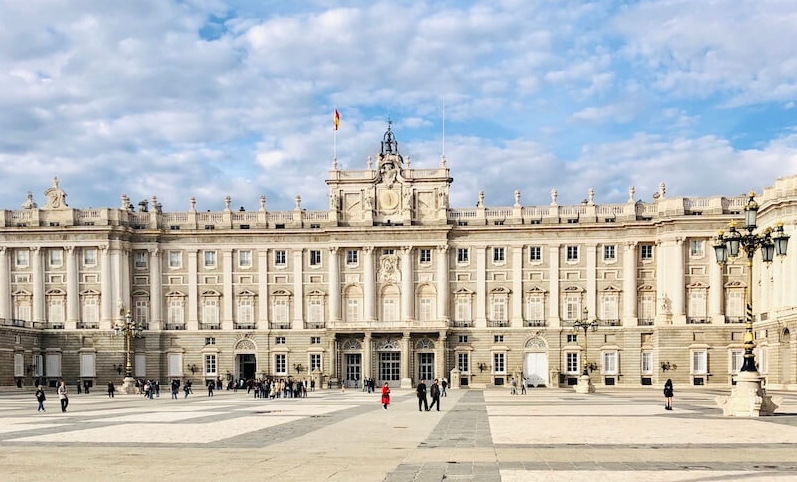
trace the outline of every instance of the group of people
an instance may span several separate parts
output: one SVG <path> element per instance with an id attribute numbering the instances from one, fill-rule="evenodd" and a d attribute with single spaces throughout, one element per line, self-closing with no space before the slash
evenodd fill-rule
<path id="1" fill-rule="evenodd" d="M 62 412 L 66 412 L 69 402 L 68 393 L 68 389 L 65 381 L 61 380 L 57 386 L 56 390 L 59 400 Z M 46 411 L 44 405 L 44 401 L 46 401 L 46 394 L 43 385 L 38 385 L 35 394 L 38 404 L 37 411 L 42 412 Z"/>
<path id="2" fill-rule="evenodd" d="M 440 398 L 447 396 L 447 389 L 448 383 L 446 379 L 441 380 L 435 379 L 429 389 L 423 379 L 416 387 L 416 394 L 418 401 L 419 411 L 429 411 L 433 408 L 440 412 Z M 385 382 L 382 388 L 381 397 L 381 403 L 384 409 L 387 409 L 390 402 L 390 390 L 389 383 Z M 429 404 L 427 393 L 431 398 L 431 404 Z"/>

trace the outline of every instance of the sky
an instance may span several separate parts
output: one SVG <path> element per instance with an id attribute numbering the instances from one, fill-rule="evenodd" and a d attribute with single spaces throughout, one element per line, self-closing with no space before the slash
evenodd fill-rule
<path id="1" fill-rule="evenodd" d="M 664 181 L 668 196 L 738 195 L 772 185 L 778 177 L 797 174 L 797 2 L 791 0 L 593 0 L 280 1 L 268 0 L 70 0 L 0 0 L 0 208 L 19 210 L 29 190 L 40 207 L 47 202 L 43 194 L 57 175 L 70 207 L 119 207 L 124 193 L 133 203 L 156 196 L 166 211 L 187 211 L 194 196 L 197 210 L 221 211 L 229 194 L 234 208 L 258 209 L 260 195 L 266 196 L 268 210 L 293 210 L 295 195 L 301 195 L 303 209 L 328 209 L 326 180 L 336 153 L 339 169 L 366 169 L 368 156 L 376 156 L 389 118 L 401 153 L 416 168 L 437 168 L 444 153 L 452 176 L 451 207 L 472 207 L 483 190 L 485 206 L 512 206 L 516 189 L 524 206 L 549 205 L 554 187 L 560 204 L 578 204 L 592 187 L 596 204 L 625 203 L 631 185 L 638 200 L 649 201 Z M 333 112 L 339 109 L 340 129 L 333 131 Z"/>

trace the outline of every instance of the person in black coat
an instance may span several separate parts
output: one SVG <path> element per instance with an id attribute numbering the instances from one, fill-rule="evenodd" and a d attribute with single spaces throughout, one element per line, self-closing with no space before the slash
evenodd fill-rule
<path id="1" fill-rule="evenodd" d="M 422 411 L 422 405 L 424 410 L 428 411 L 429 409 L 427 397 L 427 387 L 424 380 L 421 380 L 419 384 L 417 385 L 416 390 L 417 398 L 418 396 L 419 411 Z"/>
<path id="2" fill-rule="evenodd" d="M 440 400 L 441 392 L 439 384 L 437 379 L 435 379 L 433 384 L 430 389 L 430 393 L 432 401 L 430 405 L 428 410 L 431 410 L 436 405 L 437 411 L 440 411 Z"/>
<path id="3" fill-rule="evenodd" d="M 672 410 L 672 400 L 674 392 L 672 379 L 668 379 L 665 383 L 663 391 L 665 398 L 665 410 Z"/>

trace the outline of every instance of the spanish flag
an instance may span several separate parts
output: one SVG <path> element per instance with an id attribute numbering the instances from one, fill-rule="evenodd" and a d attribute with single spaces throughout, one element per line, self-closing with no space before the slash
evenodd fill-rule
<path id="1" fill-rule="evenodd" d="M 335 109 L 334 112 L 334 130 L 338 131 L 340 122 L 340 117 L 339 113 L 337 109 Z"/>

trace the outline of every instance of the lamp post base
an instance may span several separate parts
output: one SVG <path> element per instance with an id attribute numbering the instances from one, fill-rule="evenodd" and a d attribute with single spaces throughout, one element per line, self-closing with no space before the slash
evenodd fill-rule
<path id="1" fill-rule="evenodd" d="M 762 376 L 756 371 L 742 371 L 736 377 L 736 385 L 732 388 L 730 396 L 719 396 L 714 400 L 723 411 L 723 416 L 745 417 L 773 416 L 774 412 L 782 402 L 782 397 L 774 397 L 767 395 L 761 384 Z"/>
<path id="2" fill-rule="evenodd" d="M 590 375 L 586 374 L 582 374 L 579 378 L 577 384 L 573 387 L 576 393 L 586 394 L 595 392 L 595 388 L 592 383 Z"/>
<path id="3" fill-rule="evenodd" d="M 122 386 L 120 387 L 119 392 L 128 395 L 135 394 L 135 378 L 131 377 L 125 377 L 123 380 Z"/>

